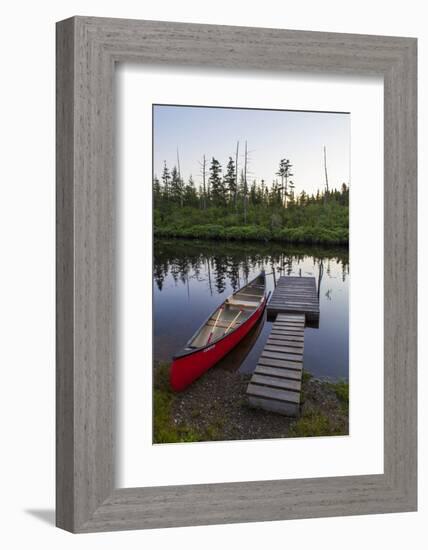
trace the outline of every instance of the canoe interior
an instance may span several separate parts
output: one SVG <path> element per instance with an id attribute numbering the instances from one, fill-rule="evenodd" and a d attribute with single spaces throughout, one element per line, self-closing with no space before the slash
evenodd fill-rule
<path id="1" fill-rule="evenodd" d="M 186 349 L 195 349 L 206 346 L 209 343 L 214 342 L 225 335 L 234 331 L 251 316 L 258 307 L 263 299 L 265 294 L 265 282 L 264 275 L 260 275 L 246 286 L 229 297 L 211 316 L 207 322 L 187 344 Z"/>

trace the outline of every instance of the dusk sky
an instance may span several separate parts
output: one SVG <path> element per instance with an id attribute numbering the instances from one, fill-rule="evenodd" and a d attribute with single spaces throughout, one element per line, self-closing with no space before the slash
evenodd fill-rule
<path id="1" fill-rule="evenodd" d="M 204 154 L 209 162 L 213 156 L 221 162 L 224 171 L 230 155 L 235 160 L 236 143 L 239 139 L 239 172 L 243 165 L 244 146 L 247 139 L 249 153 L 248 182 L 264 179 L 269 187 L 274 178 L 281 158 L 288 158 L 293 166 L 292 171 L 296 194 L 304 190 L 309 194 L 316 193 L 317 189 L 323 189 L 325 184 L 323 152 L 324 144 L 327 151 L 327 167 L 330 188 L 340 187 L 343 182 L 349 185 L 350 171 L 350 114 L 337 113 L 284 111 L 155 105 L 153 110 L 154 174 L 160 178 L 165 160 L 170 170 L 177 162 L 177 147 L 179 151 L 181 174 L 185 181 L 192 175 L 197 187 L 201 182 L 200 162 Z"/>

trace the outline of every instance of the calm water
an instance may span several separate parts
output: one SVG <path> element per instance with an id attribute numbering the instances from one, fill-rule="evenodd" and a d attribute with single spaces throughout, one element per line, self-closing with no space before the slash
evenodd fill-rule
<path id="1" fill-rule="evenodd" d="M 256 243 L 248 244 L 209 241 L 157 240 L 154 249 L 154 359 L 162 361 L 170 361 L 174 353 L 181 349 L 206 318 L 230 294 L 265 269 L 268 290 L 274 290 L 274 277 L 270 274 L 275 270 L 276 277 L 283 275 L 315 276 L 319 287 L 320 309 L 319 328 L 305 328 L 304 368 L 318 377 L 348 378 L 348 297 L 349 273 L 348 252 L 343 248 L 299 247 L 275 244 Z M 252 372 L 271 328 L 271 323 L 264 318 L 241 343 L 219 364 L 219 368 L 236 369 L 246 373 Z"/>

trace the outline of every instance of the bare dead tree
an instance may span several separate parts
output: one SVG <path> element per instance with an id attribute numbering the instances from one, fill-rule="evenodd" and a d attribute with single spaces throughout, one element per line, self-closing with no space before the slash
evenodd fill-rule
<path id="1" fill-rule="evenodd" d="M 204 154 L 203 159 L 203 161 L 199 163 L 201 167 L 201 171 L 203 186 L 203 199 L 202 203 L 203 205 L 203 209 L 206 209 L 207 205 L 206 198 L 207 195 L 206 190 L 206 158 Z"/>
<path id="2" fill-rule="evenodd" d="M 236 172 L 235 181 L 235 188 L 234 201 L 235 211 L 237 208 L 237 201 L 238 181 L 238 165 L 239 145 L 239 141 L 237 141 L 236 151 L 235 164 L 235 174 Z"/>
<path id="3" fill-rule="evenodd" d="M 324 145 L 324 162 L 325 180 L 326 188 L 324 198 L 324 202 L 325 204 L 327 200 L 327 196 L 329 192 L 328 177 L 327 169 L 326 154 L 326 148 Z"/>
<path id="4" fill-rule="evenodd" d="M 210 263 L 210 259 L 208 256 L 206 260 L 207 261 L 207 265 L 208 277 L 210 293 L 211 297 L 213 294 L 212 287 L 211 276 Z"/>
<path id="5" fill-rule="evenodd" d="M 180 189 L 180 206 L 183 207 L 183 198 L 184 200 L 183 193 L 183 187 L 184 187 L 182 178 L 181 177 L 180 162 L 179 155 L 179 151 L 177 146 L 177 166 L 178 174 Z"/>
<path id="6" fill-rule="evenodd" d="M 177 146 L 177 163 L 178 175 L 181 180 L 180 162 L 179 155 L 179 150 Z"/>
<path id="7" fill-rule="evenodd" d="M 247 145 L 247 141 L 245 141 L 245 146 L 244 167 L 244 196 L 243 200 L 244 210 L 244 224 L 246 224 L 247 218 L 247 162 L 248 158 Z"/>

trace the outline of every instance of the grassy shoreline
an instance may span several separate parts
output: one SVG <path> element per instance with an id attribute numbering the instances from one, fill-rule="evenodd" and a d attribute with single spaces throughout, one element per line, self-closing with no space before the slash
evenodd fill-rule
<path id="1" fill-rule="evenodd" d="M 301 414 L 297 420 L 255 409 L 249 408 L 245 395 L 248 377 L 216 368 L 211 369 L 183 393 L 174 394 L 169 387 L 169 363 L 157 363 L 154 368 L 153 443 L 171 443 L 283 437 L 301 437 L 343 435 L 348 435 L 349 385 L 345 380 L 333 381 L 315 379 L 310 373 L 304 371 L 302 386 L 302 399 Z"/>
<path id="2" fill-rule="evenodd" d="M 200 441 L 201 434 L 193 431 L 191 427 L 183 425 L 176 425 L 172 416 L 172 408 L 176 395 L 171 389 L 169 383 L 169 363 L 160 363 L 154 366 L 153 403 L 153 443 L 170 443 Z"/>
<path id="3" fill-rule="evenodd" d="M 286 243 L 299 244 L 348 245 L 349 241 L 349 232 L 347 228 L 339 227 L 335 228 L 313 227 L 309 227 L 305 226 L 292 228 L 284 228 L 280 230 L 271 230 L 265 227 L 256 225 L 238 226 L 232 226 L 226 227 L 221 225 L 211 224 L 204 225 L 195 225 L 188 227 L 178 227 L 170 226 L 154 227 L 154 234 L 155 238 L 177 238 L 211 240 L 234 241 L 261 241 L 265 242 L 270 241 Z"/>

